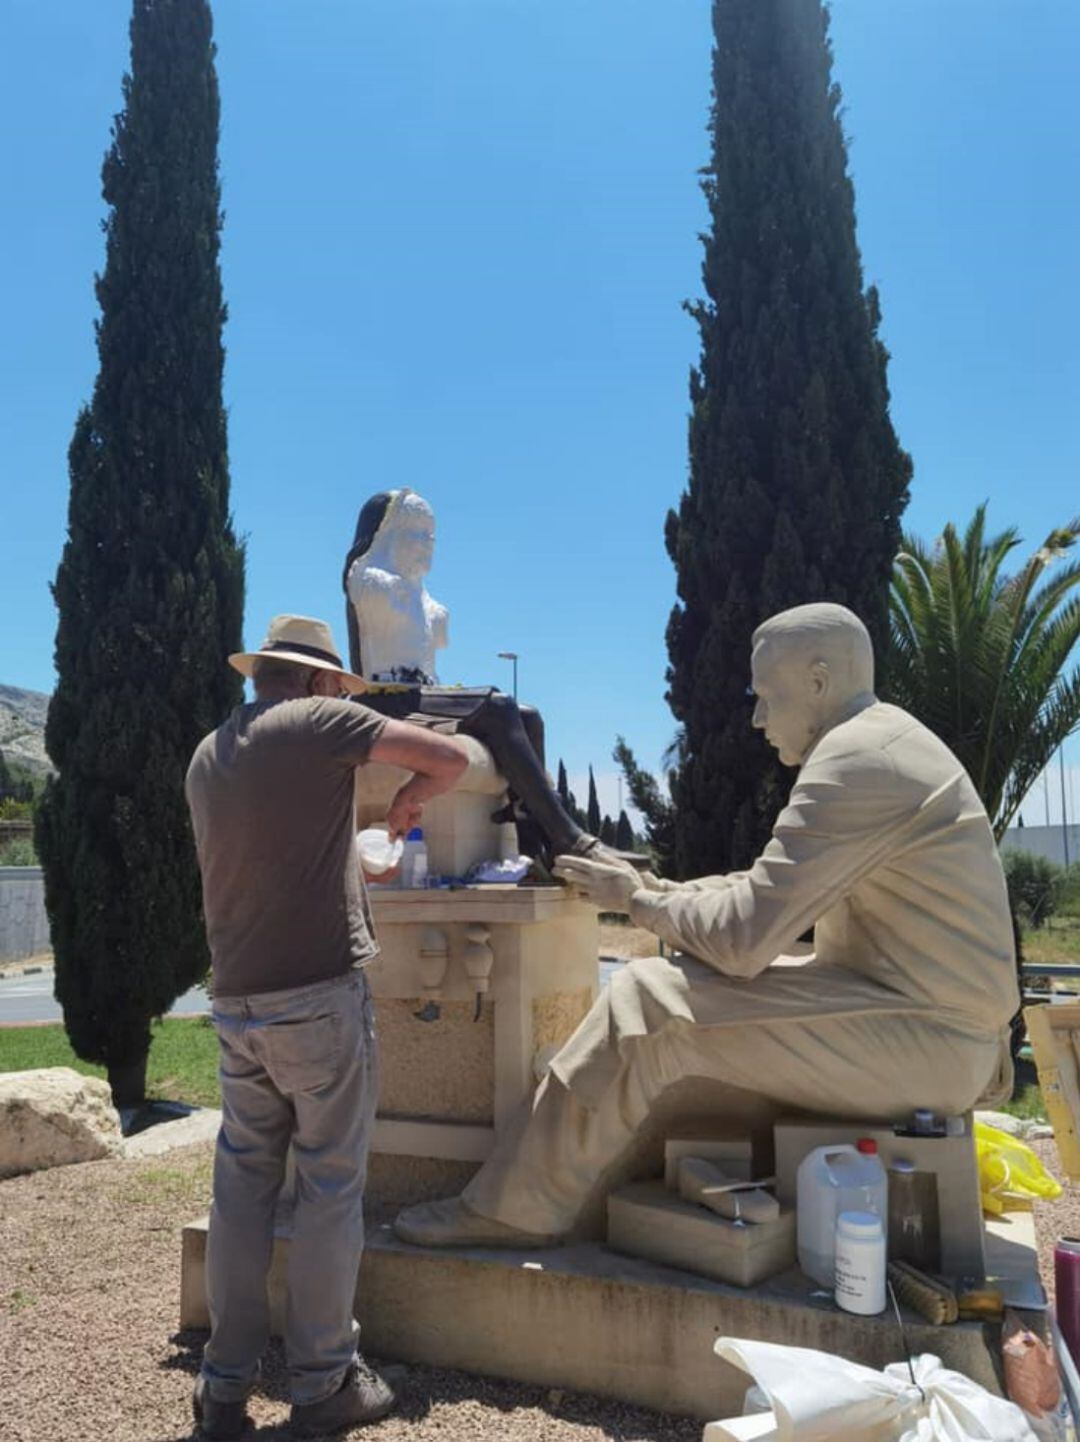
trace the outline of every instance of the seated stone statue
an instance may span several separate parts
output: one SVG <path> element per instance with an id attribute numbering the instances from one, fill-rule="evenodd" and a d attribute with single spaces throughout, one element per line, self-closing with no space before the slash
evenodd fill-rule
<path id="1" fill-rule="evenodd" d="M 967 774 L 946 746 L 913 717 L 873 696 L 873 647 L 861 621 L 842 606 L 798 606 L 765 622 L 753 637 L 752 680 L 757 699 L 753 722 L 798 774 L 766 848 L 747 872 L 676 884 L 636 874 L 622 865 L 568 857 L 557 862 L 557 872 L 601 910 L 623 912 L 674 948 L 674 956 L 633 961 L 615 976 L 551 1066 L 518 1127 L 508 1129 L 460 1198 L 410 1207 L 396 1219 L 397 1234 L 417 1244 L 542 1245 L 573 1231 L 589 1197 L 615 1169 L 664 1093 L 689 1078 L 747 1089 L 785 1107 L 856 1120 L 901 1121 L 919 1107 L 950 1115 L 1004 1098 L 1011 1083 L 1007 1024 L 1018 1006 L 1012 930 L 1003 874 L 988 818 Z M 786 955 L 813 925 L 815 954 L 800 964 Z"/>
<path id="2" fill-rule="evenodd" d="M 492 688 L 440 687 L 435 670 L 435 654 L 448 644 L 448 611 L 428 593 L 424 581 L 432 563 L 436 523 L 429 503 L 407 488 L 373 495 L 360 510 L 354 541 L 345 561 L 343 573 L 351 668 L 371 684 L 362 703 L 381 714 L 451 733 L 460 731 L 485 743 L 525 815 L 517 814 L 521 847 L 530 855 L 538 854 L 549 865 L 558 853 L 617 856 L 577 825 L 564 808 L 545 771 L 543 725 L 539 713 Z"/>

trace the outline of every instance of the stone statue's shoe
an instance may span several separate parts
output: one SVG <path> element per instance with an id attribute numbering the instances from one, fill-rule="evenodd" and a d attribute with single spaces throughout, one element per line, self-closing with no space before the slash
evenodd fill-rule
<path id="1" fill-rule="evenodd" d="M 555 1245 L 559 1239 L 553 1236 L 524 1231 L 483 1216 L 469 1208 L 460 1197 L 413 1205 L 403 1210 L 394 1221 L 394 1230 L 399 1239 L 414 1245 L 428 1247 L 475 1246 L 479 1247 L 540 1248 Z"/>

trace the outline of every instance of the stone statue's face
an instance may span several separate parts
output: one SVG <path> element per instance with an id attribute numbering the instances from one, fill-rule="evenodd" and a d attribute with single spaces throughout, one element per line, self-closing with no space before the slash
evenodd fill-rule
<path id="1" fill-rule="evenodd" d="M 418 496 L 407 496 L 393 522 L 387 538 L 389 560 L 396 573 L 410 580 L 417 581 L 427 574 L 432 564 L 435 536 L 434 515 L 429 505 Z"/>
<path id="2" fill-rule="evenodd" d="M 754 650 L 751 661 L 752 685 L 756 698 L 752 721 L 754 728 L 764 731 L 766 739 L 777 751 L 782 763 L 789 766 L 800 766 L 825 722 L 828 672 L 821 664 L 794 647 L 778 647 L 763 641 Z"/>

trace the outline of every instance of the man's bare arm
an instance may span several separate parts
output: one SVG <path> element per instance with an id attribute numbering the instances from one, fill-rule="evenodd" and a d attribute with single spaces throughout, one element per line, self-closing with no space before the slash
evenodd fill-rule
<path id="1" fill-rule="evenodd" d="M 392 836 L 403 835 L 420 823 L 423 805 L 434 797 L 452 789 L 469 765 L 466 749 L 454 738 L 403 722 L 388 720 L 369 754 L 368 760 L 398 766 L 414 773 L 396 794 L 387 812 L 387 825 Z"/>

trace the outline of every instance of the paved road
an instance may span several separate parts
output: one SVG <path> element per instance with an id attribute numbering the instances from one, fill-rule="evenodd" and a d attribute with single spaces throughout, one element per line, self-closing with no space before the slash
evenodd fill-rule
<path id="1" fill-rule="evenodd" d="M 51 967 L 36 974 L 0 978 L 0 1023 L 24 1023 L 62 1020 L 61 1009 L 53 998 L 53 971 Z M 179 998 L 172 1009 L 173 1014 L 200 1014 L 210 1011 L 210 1002 L 203 988 L 194 988 Z M 610 974 L 625 963 L 604 957 L 600 963 L 600 982 L 603 986 L 610 978 Z"/>
<path id="2" fill-rule="evenodd" d="M 50 966 L 38 974 L 0 977 L 0 1023 L 23 1023 L 62 1020 L 61 1008 L 53 997 L 53 971 Z M 201 1013 L 209 1011 L 209 1000 L 203 988 L 194 988 L 176 1001 L 173 1011 L 181 1013 Z"/>

